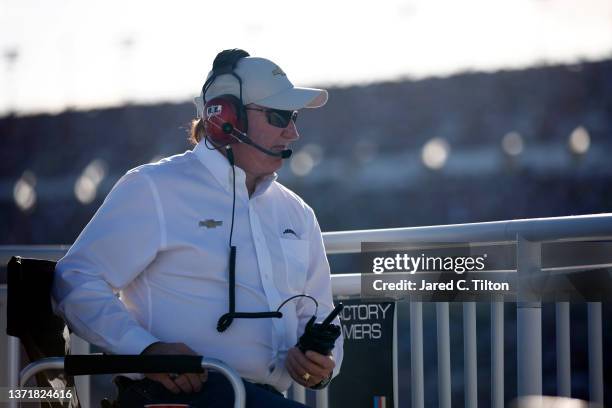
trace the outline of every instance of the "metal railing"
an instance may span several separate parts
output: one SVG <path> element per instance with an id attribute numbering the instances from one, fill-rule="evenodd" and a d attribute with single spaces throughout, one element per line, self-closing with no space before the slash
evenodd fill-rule
<path id="1" fill-rule="evenodd" d="M 422 227 L 330 232 L 323 234 L 327 255 L 360 253 L 362 242 L 400 242 L 413 244 L 426 243 L 429 249 L 436 243 L 457 243 L 468 244 L 509 243 L 516 244 L 516 272 L 526 274 L 536 273 L 542 270 L 541 249 L 543 243 L 599 240 L 612 240 L 612 214 L 517 220 Z M 542 395 L 542 327 L 541 304 L 537 302 L 517 302 L 517 392 L 519 396 Z M 603 404 L 602 303 L 590 302 L 588 306 L 588 352 L 590 401 Z M 504 325 L 503 302 L 491 302 L 491 407 L 498 408 L 504 407 Z M 411 390 L 412 407 L 422 408 L 425 402 L 423 357 L 422 302 L 411 302 L 410 308 Z M 436 305 L 438 365 L 438 398 L 440 407 L 450 407 L 451 394 L 449 322 L 449 303 L 440 301 Z M 465 407 L 477 407 L 476 324 L 475 302 L 465 302 L 463 306 L 464 347 Z M 559 395 L 569 396 L 571 392 L 570 335 L 569 302 L 556 303 L 557 387 Z M 61 258 L 67 246 L 26 247 L 25 246 L 0 247 L 0 260 L 6 264 L 11 256 L 16 254 L 53 259 Z M 358 297 L 361 292 L 361 279 L 358 273 L 332 275 L 333 294 L 337 297 Z M 317 407 L 327 407 L 326 393 L 319 391 L 317 395 Z M 293 393 L 295 400 L 305 402 L 304 389 L 296 386 Z M 17 349 L 12 341 L 8 365 L 14 368 Z M 592 268 L 612 267 L 612 263 L 608 264 L 599 263 Z"/>
<path id="2" fill-rule="evenodd" d="M 466 244 L 511 243 L 516 244 L 516 273 L 534 274 L 542 271 L 541 247 L 543 243 L 582 241 L 603 241 L 612 239 L 612 214 L 592 215 L 504 221 L 436 226 L 336 232 L 324 233 L 327 254 L 339 254 L 360 253 L 362 242 L 398 242 L 417 245 L 426 243 L 428 248 L 434 248 L 437 242 L 441 247 L 449 243 Z M 542 395 L 542 327 L 541 304 L 537 302 L 517 302 L 517 396 Z M 588 341 L 589 395 L 592 402 L 603 405 L 602 307 L 600 302 L 589 302 L 587 306 L 588 314 Z M 500 408 L 504 407 L 504 325 L 503 302 L 491 302 L 491 407 Z M 463 307 L 464 369 L 465 386 L 464 391 L 465 407 L 477 407 L 476 311 L 475 302 L 464 302 Z M 412 407 L 424 408 L 424 388 L 422 310 L 422 302 L 410 302 L 411 395 Z M 440 407 L 450 407 L 451 395 L 448 302 L 436 303 L 438 366 L 438 399 Z M 557 378 L 557 388 L 559 396 L 571 396 L 570 335 L 569 302 L 560 302 L 556 304 Z M 337 296 L 359 296 L 361 288 L 360 274 L 332 275 L 333 293 Z M 608 264 L 597 263 L 592 268 L 612 267 L 612 263 Z M 588 265 L 579 266 L 588 269 Z"/>

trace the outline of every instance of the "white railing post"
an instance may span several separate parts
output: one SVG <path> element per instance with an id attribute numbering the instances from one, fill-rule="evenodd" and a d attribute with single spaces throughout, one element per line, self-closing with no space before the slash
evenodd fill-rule
<path id="1" fill-rule="evenodd" d="M 91 401 L 91 391 L 90 393 L 91 376 L 87 375 L 77 376 L 74 379 L 80 402 L 83 407 L 88 407 L 92 406 Z M 90 354 L 90 344 L 75 334 L 73 332 L 70 337 L 70 354 L 80 355 Z"/>
<path id="2" fill-rule="evenodd" d="M 602 334 L 602 306 L 600 302 L 589 302 L 587 305 L 588 321 L 588 348 L 589 370 L 589 397 L 590 401 L 603 405 L 604 401 L 603 372 Z"/>
<path id="3" fill-rule="evenodd" d="M 530 395 L 542 395 L 542 340 L 541 317 L 541 302 L 524 302 L 519 298 L 517 304 L 517 392 L 519 397 Z M 517 264 L 518 280 L 534 275 L 541 271 L 541 243 L 528 241 L 519 235 L 517 241 Z"/>
<path id="4" fill-rule="evenodd" d="M 556 309 L 556 348 L 557 370 L 557 396 L 571 397 L 571 362 L 570 339 L 570 306 L 569 302 L 558 302 L 555 307 Z"/>
<path id="5" fill-rule="evenodd" d="M 492 302 L 491 305 L 491 408 L 504 408 L 504 302 Z"/>
<path id="6" fill-rule="evenodd" d="M 21 369 L 20 364 L 20 341 L 18 337 L 8 336 L 7 343 L 7 367 L 8 371 L 7 376 L 8 382 L 7 386 L 12 389 L 19 389 L 19 374 Z M 16 408 L 18 403 L 14 400 L 8 403 L 8 408 Z"/>
<path id="7" fill-rule="evenodd" d="M 297 402 L 304 404 L 306 403 L 306 391 L 304 387 L 294 382 L 292 385 L 292 399 Z"/>
<path id="8" fill-rule="evenodd" d="M 316 401 L 316 408 L 328 408 L 328 393 L 327 388 L 324 388 L 324 389 L 316 391 L 315 393 Z"/>
<path id="9" fill-rule="evenodd" d="M 422 313 L 422 302 L 410 302 L 410 338 L 411 360 L 411 380 L 412 408 L 424 408 L 424 377 L 423 354 L 423 336 Z"/>
<path id="10" fill-rule="evenodd" d="M 465 392 L 465 408 L 477 408 L 477 354 L 476 321 L 476 307 L 475 302 L 465 302 L 463 305 L 463 321 L 464 343 L 464 372 L 465 384 L 464 388 Z"/>
<path id="11" fill-rule="evenodd" d="M 451 408 L 451 377 L 450 354 L 450 341 L 449 318 L 449 306 L 448 302 L 438 302 L 436 305 L 437 329 L 437 346 L 438 368 L 438 388 L 439 408 Z"/>

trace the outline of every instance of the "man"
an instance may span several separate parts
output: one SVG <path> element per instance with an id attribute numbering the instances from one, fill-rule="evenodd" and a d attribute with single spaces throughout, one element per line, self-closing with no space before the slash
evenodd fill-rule
<path id="1" fill-rule="evenodd" d="M 194 123 L 193 135 L 198 143 L 192 151 L 135 168 L 119 180 L 57 268 L 53 292 L 57 310 L 80 336 L 114 354 L 195 354 L 223 360 L 245 379 L 247 406 L 286 407 L 303 406 L 281 396 L 292 380 L 306 387 L 322 388 L 339 372 L 342 356 L 342 335 L 335 342 L 335 349 L 327 355 L 294 347 L 315 309 L 311 300 L 300 296 L 282 307 L 283 318 L 237 318 L 221 323 L 220 317 L 228 314 L 229 295 L 235 292 L 234 312 L 275 312 L 285 299 L 305 293 L 318 300 L 317 322 L 322 320 L 333 310 L 329 267 L 324 250 L 320 229 L 312 209 L 295 194 L 276 181 L 276 176 L 291 143 L 298 139 L 295 110 L 323 106 L 328 98 L 325 90 L 294 87 L 282 70 L 270 60 L 250 56 L 242 50 L 226 50 L 218 55 L 198 102 L 199 119 Z M 233 398 L 231 387 L 216 373 L 174 375 L 168 372 L 135 377 L 118 377 L 119 402 L 126 406 L 180 401 L 195 406 L 229 406 Z M 248 126 L 225 129 L 230 142 L 219 143 L 206 133 L 214 133 L 219 106 L 208 103 L 217 99 L 238 98 Z M 235 285 L 228 284 L 228 270 L 235 270 Z M 235 250 L 235 261 L 227 258 Z M 120 300 L 112 291 L 120 290 Z"/>

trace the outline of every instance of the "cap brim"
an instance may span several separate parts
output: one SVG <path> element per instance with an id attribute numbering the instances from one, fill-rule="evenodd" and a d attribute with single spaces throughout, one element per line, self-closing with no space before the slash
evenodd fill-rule
<path id="1" fill-rule="evenodd" d="M 289 110 L 296 110 L 304 108 L 317 108 L 323 106 L 327 102 L 328 94 L 326 90 L 312 88 L 292 87 L 263 99 L 251 102 L 261 106 L 274 109 Z"/>

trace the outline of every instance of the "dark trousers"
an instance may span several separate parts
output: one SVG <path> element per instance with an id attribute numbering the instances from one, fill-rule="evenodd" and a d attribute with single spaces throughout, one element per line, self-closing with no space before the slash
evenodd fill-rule
<path id="1" fill-rule="evenodd" d="M 188 404 L 192 407 L 221 408 L 232 408 L 234 401 L 234 393 L 230 383 L 222 374 L 208 371 L 208 380 L 204 383 L 200 392 L 187 394 L 183 393 L 174 394 L 166 389 L 162 384 L 148 379 L 138 380 L 131 380 L 125 377 L 118 377 L 114 380 L 118 388 L 118 403 L 121 408 L 132 407 L 142 407 L 146 404 L 163 403 L 181 403 Z M 246 408 L 305 408 L 305 405 L 287 399 L 280 393 L 273 389 L 266 387 L 243 380 L 246 393 Z"/>

